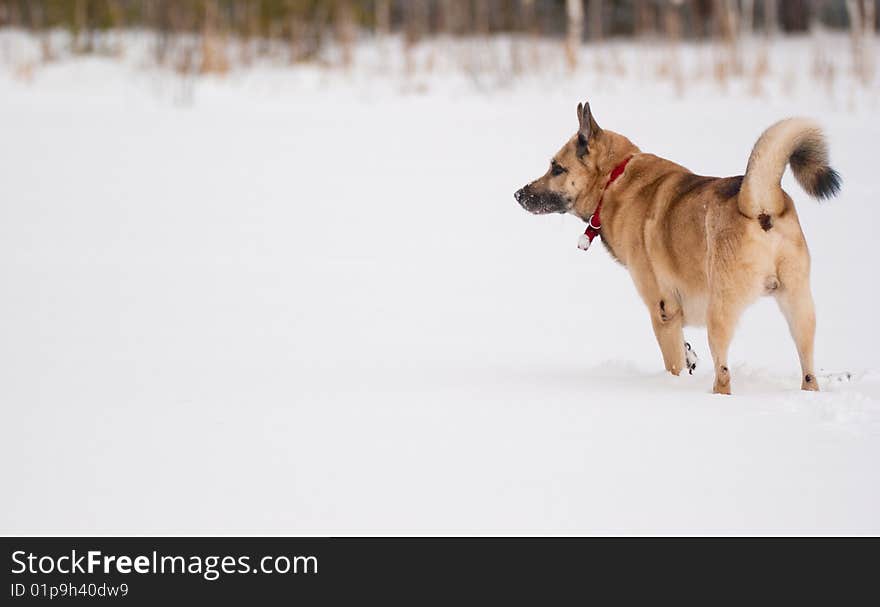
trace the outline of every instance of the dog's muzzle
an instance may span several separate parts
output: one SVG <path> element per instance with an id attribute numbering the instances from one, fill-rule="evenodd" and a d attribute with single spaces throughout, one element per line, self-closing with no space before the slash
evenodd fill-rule
<path id="1" fill-rule="evenodd" d="M 538 195 L 527 185 L 514 193 L 514 198 L 520 205 L 524 209 L 533 214 L 566 213 L 568 208 L 567 202 L 563 198 L 557 194 L 549 193 Z"/>

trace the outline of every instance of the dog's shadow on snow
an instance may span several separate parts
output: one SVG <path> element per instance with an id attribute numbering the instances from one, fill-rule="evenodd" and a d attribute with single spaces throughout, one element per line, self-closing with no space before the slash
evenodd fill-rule
<path id="1" fill-rule="evenodd" d="M 608 360 L 592 366 L 581 366 L 574 364 L 557 365 L 545 364 L 527 366 L 521 365 L 499 366 L 492 370 L 494 379 L 533 386 L 561 387 L 574 389 L 631 392 L 654 392 L 661 390 L 670 393 L 705 394 L 711 395 L 713 382 L 713 368 L 703 363 L 692 375 L 685 372 L 676 377 L 662 369 L 651 370 L 630 361 Z M 735 394 L 746 396 L 769 396 L 795 392 L 805 394 L 800 389 L 800 378 L 797 371 L 781 372 L 752 367 L 747 363 L 732 364 L 732 372 Z M 860 374 L 819 372 L 819 378 L 821 390 L 833 392 L 844 389 L 862 379 Z"/>
<path id="2" fill-rule="evenodd" d="M 662 384 L 676 384 L 676 380 L 683 379 L 674 377 L 662 370 L 656 371 L 647 370 L 629 361 L 606 361 L 597 365 L 587 366 L 573 364 L 557 365 L 546 364 L 534 365 L 514 365 L 500 366 L 493 369 L 495 379 L 528 384 L 534 386 L 542 386 L 567 387 L 587 389 L 599 387 L 606 389 L 622 388 L 636 391 L 640 388 L 653 389 Z M 689 379 L 698 379 L 696 374 Z"/>

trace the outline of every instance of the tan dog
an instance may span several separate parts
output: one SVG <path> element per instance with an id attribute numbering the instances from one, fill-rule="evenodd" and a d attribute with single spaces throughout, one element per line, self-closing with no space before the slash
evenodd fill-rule
<path id="1" fill-rule="evenodd" d="M 573 213 L 596 228 L 609 252 L 628 269 L 648 309 L 667 370 L 677 376 L 687 364 L 682 328 L 686 325 L 708 326 L 708 339 L 715 367 L 714 393 L 730 394 L 730 376 L 727 357 L 735 326 L 744 309 L 762 295 L 773 295 L 788 323 L 799 354 L 803 390 L 819 390 L 813 367 L 815 316 L 809 281 L 810 256 L 792 200 L 779 186 L 787 163 L 803 188 L 815 198 L 827 198 L 839 192 L 840 176 L 828 166 L 827 148 L 820 128 L 808 119 L 785 119 L 766 130 L 755 144 L 744 176 L 721 178 L 700 176 L 666 159 L 642 152 L 627 137 L 598 127 L 588 105 L 578 105 L 579 131 L 554 155 L 547 173 L 515 193 L 516 200 L 530 213 Z"/>

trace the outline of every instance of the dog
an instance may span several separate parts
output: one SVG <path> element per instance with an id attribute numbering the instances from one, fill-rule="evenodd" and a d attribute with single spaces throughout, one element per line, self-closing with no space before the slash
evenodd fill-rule
<path id="1" fill-rule="evenodd" d="M 765 294 L 774 297 L 786 319 L 800 359 L 802 390 L 819 390 L 814 368 L 815 311 L 810 286 L 810 256 L 792 199 L 779 185 L 786 165 L 790 166 L 798 183 L 814 198 L 821 200 L 838 194 L 842 178 L 828 163 L 828 149 L 823 133 L 816 123 L 804 118 L 788 118 L 769 127 L 755 143 L 744 175 L 721 178 L 696 175 L 681 165 L 641 150 L 625 136 L 599 127 L 587 102 L 577 106 L 578 130 L 553 157 L 547 173 L 514 193 L 515 201 L 532 214 L 571 213 L 588 223 L 581 248 L 598 235 L 613 258 L 627 268 L 648 310 L 666 370 L 676 376 L 691 365 L 690 348 L 683 340 L 683 326 L 706 326 L 715 373 L 713 393 L 729 394 L 732 386 L 727 354 L 735 328 L 744 309 Z"/>

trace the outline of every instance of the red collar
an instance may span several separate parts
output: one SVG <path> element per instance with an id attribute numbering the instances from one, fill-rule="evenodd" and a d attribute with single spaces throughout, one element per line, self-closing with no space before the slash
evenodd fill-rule
<path id="1" fill-rule="evenodd" d="M 594 212 L 588 220 L 588 225 L 584 233 L 579 240 L 578 247 L 583 250 L 587 250 L 595 237 L 599 235 L 601 228 L 600 212 L 605 192 L 608 188 L 624 171 L 628 163 L 633 158 L 630 155 L 617 165 L 613 169 L 605 186 L 602 191 L 598 204 Z"/>

